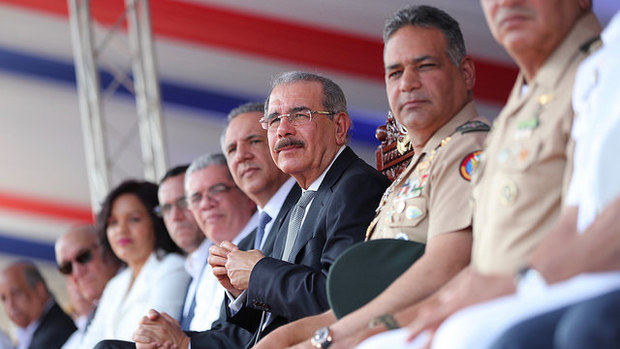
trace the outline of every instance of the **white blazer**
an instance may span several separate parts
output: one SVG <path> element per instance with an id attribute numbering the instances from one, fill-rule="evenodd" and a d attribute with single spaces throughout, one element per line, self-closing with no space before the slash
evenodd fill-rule
<path id="1" fill-rule="evenodd" d="M 88 327 L 84 337 L 83 348 L 91 348 L 103 339 L 114 339 L 132 341 L 131 336 L 137 328 L 142 317 L 147 315 L 148 310 L 152 308 L 160 312 L 165 312 L 178 320 L 181 313 L 186 292 L 190 277 L 184 269 L 184 258 L 178 254 L 170 253 L 159 260 L 153 252 L 145 263 L 130 289 L 129 288 L 132 277 L 131 268 L 126 268 L 108 282 L 104 290 L 92 322 Z"/>

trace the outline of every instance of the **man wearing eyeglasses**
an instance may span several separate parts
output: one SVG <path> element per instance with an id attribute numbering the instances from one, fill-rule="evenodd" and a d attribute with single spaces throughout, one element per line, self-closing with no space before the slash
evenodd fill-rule
<path id="1" fill-rule="evenodd" d="M 259 208 L 261 220 L 255 234 L 251 234 L 241 241 L 238 247 L 231 242 L 225 242 L 230 249 L 255 249 L 267 254 L 271 253 L 277 233 L 291 207 L 299 198 L 300 190 L 295 181 L 278 169 L 271 158 L 267 142 L 267 132 L 261 127 L 259 120 L 263 115 L 264 103 L 246 103 L 232 110 L 228 116 L 229 123 L 223 133 L 221 140 L 223 151 L 226 155 L 227 163 L 234 181 L 244 193 L 256 203 Z M 197 332 L 182 332 L 178 324 L 163 315 L 152 312 L 150 318 L 144 321 L 134 335 L 138 347 L 161 344 L 167 341 L 183 347 L 183 342 L 189 342 L 189 335 L 195 347 L 224 348 L 241 347 L 250 341 L 252 334 L 240 327 L 227 322 L 225 311 L 220 317 L 219 321 L 213 323 L 209 331 Z M 160 185 L 160 212 L 171 211 L 173 206 L 180 210 L 179 206 L 184 206 L 186 201 L 178 199 L 183 193 L 166 197 L 162 196 L 162 189 L 170 180 L 163 179 Z M 133 347 L 130 343 L 107 342 L 108 347 Z M 224 281 L 231 295 L 238 296 L 240 292 Z M 200 299 L 210 299 L 207 293 L 198 290 Z M 217 258 L 212 264 L 214 269 L 221 267 Z M 213 245 L 210 250 L 218 253 L 219 246 Z M 216 273 L 220 278 L 227 279 L 225 267 L 224 275 Z M 212 244 L 206 240 L 203 244 Z"/>
<path id="2" fill-rule="evenodd" d="M 109 279 L 116 275 L 120 264 L 117 258 L 109 251 L 104 250 L 99 243 L 95 228 L 89 224 L 72 228 L 60 237 L 55 244 L 55 253 L 59 271 L 67 277 L 67 282 L 75 285 L 80 293 L 91 305 L 90 312 L 84 317 L 78 318 L 75 322 L 78 329 L 66 342 L 63 348 L 81 348 L 81 341 L 89 322 L 92 318 L 101 295 Z"/>
<path id="3" fill-rule="evenodd" d="M 183 309 L 179 322 L 183 330 L 201 331 L 210 328 L 211 324 L 219 315 L 219 305 L 211 301 L 208 296 L 212 295 L 219 290 L 218 284 L 213 282 L 211 278 L 203 277 L 206 267 L 206 260 L 208 256 L 208 249 L 211 244 L 200 229 L 192 213 L 189 209 L 184 190 L 185 173 L 189 165 L 182 165 L 170 169 L 160 181 L 158 192 L 159 205 L 156 209 L 156 213 L 162 217 L 171 238 L 181 249 L 187 253 L 185 268 L 192 278 L 187 291 Z M 198 297 L 202 293 L 206 297 Z"/>
<path id="4" fill-rule="evenodd" d="M 226 261 L 227 275 L 233 287 L 246 292 L 245 302 L 238 311 L 230 313 L 230 320 L 256 334 L 254 340 L 283 324 L 302 317 L 319 313 L 328 308 L 325 285 L 327 272 L 336 258 L 346 249 L 363 238 L 366 227 L 374 215 L 374 209 L 388 184 L 387 179 L 360 159 L 346 145 L 350 123 L 346 109 L 346 101 L 341 88 L 328 78 L 308 73 L 290 72 L 282 74 L 274 80 L 271 93 L 265 105 L 265 116 L 259 121 L 266 132 L 271 156 L 278 168 L 295 179 L 303 192 L 300 199 L 292 210 L 277 237 L 272 255 L 268 257 L 258 251 L 230 251 L 220 254 Z"/>

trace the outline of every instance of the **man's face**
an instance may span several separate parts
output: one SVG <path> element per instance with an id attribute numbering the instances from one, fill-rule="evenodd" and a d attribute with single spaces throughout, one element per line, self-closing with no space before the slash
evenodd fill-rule
<path id="1" fill-rule="evenodd" d="M 184 173 L 167 179 L 159 185 L 158 193 L 159 205 L 164 222 L 172 240 L 182 249 L 188 253 L 193 252 L 200 244 L 203 241 L 204 237 L 185 201 L 184 182 Z"/>
<path id="2" fill-rule="evenodd" d="M 304 176 L 314 177 L 316 170 L 326 168 L 329 164 L 340 146 L 346 144 L 346 133 L 348 125 L 344 131 L 335 118 L 347 118 L 346 114 L 334 115 L 334 120 L 330 120 L 328 116 L 317 114 L 307 124 L 299 126 L 293 126 L 287 118 L 283 118 L 277 128 L 268 130 L 269 147 L 273 160 L 283 172 L 295 176 Z M 273 89 L 269 98 L 267 116 L 271 117 L 305 109 L 312 111 L 326 111 L 323 105 L 323 94 L 322 85 L 318 82 L 307 82 L 303 81 L 287 84 L 280 84 Z M 316 176 L 320 176 L 320 172 Z"/>
<path id="3" fill-rule="evenodd" d="M 516 53 L 526 50 L 546 57 L 563 39 L 579 16 L 582 10 L 590 5 L 588 1 L 580 0 L 515 0 L 511 1 L 489 0 L 480 0 L 490 29 L 495 39 L 499 43 L 511 53 Z M 528 58 L 535 59 L 540 57 Z"/>
<path id="4" fill-rule="evenodd" d="M 469 78 L 465 71 L 454 65 L 447 54 L 447 40 L 439 29 L 417 27 L 409 25 L 399 29 L 390 37 L 385 46 L 384 53 L 385 75 L 386 90 L 391 109 L 398 121 L 411 131 L 423 132 L 425 130 L 432 134 L 462 108 L 468 96 L 468 89 L 473 87 L 473 76 Z"/>
<path id="5" fill-rule="evenodd" d="M 94 234 L 75 229 L 62 236 L 57 242 L 55 247 L 56 253 L 56 259 L 59 266 L 69 262 L 72 266 L 71 273 L 66 276 L 73 281 L 83 296 L 90 301 L 93 302 L 99 299 L 109 279 L 113 276 L 115 271 L 111 263 L 105 263 L 103 256 L 103 250 L 98 244 L 96 235 Z M 79 260 L 86 254 L 90 254 L 92 258 L 88 261 L 83 263 L 75 260 Z"/>
<path id="6" fill-rule="evenodd" d="M 227 167 L 223 165 L 212 165 L 188 175 L 187 195 L 189 202 L 190 208 L 200 228 L 208 239 L 217 245 L 223 241 L 231 241 L 242 230 L 256 208 L 255 204 L 235 186 Z"/>
<path id="7" fill-rule="evenodd" d="M 33 321 L 39 318 L 42 314 L 44 305 L 47 299 L 41 287 L 30 288 L 26 282 L 23 272 L 20 267 L 10 267 L 4 271 L 0 277 L 0 298 L 11 321 L 21 328 L 26 327 Z"/>
<path id="8" fill-rule="evenodd" d="M 230 171 L 234 180 L 243 192 L 254 198 L 263 193 L 269 193 L 269 198 L 276 191 L 287 176 L 277 168 L 270 155 L 267 140 L 267 132 L 260 126 L 259 119 L 264 115 L 260 112 L 249 112 L 237 116 L 231 120 L 225 134 L 224 149 Z"/>

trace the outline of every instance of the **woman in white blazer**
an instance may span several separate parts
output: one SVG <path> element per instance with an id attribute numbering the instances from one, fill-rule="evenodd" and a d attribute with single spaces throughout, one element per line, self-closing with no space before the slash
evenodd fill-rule
<path id="1" fill-rule="evenodd" d="M 155 215 L 154 210 L 158 203 L 156 185 L 149 182 L 130 180 L 122 183 L 108 194 L 97 219 L 97 223 L 103 247 L 110 249 L 127 267 L 108 282 L 100 300 L 94 317 L 85 334 L 84 347 L 91 348 L 103 339 L 131 340 L 132 333 L 136 330 L 142 317 L 152 308 L 168 314 L 177 319 L 181 313 L 189 278 L 184 268 L 184 258 L 180 255 L 181 251 L 170 238 L 161 218 Z"/>

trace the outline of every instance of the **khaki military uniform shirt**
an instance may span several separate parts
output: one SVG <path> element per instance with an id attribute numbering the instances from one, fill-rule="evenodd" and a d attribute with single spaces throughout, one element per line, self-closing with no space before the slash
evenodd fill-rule
<path id="1" fill-rule="evenodd" d="M 461 230 L 471 226 L 472 212 L 470 203 L 471 187 L 469 182 L 471 171 L 475 167 L 488 132 L 484 131 L 465 132 L 465 128 L 487 127 L 488 122 L 478 116 L 473 101 L 467 105 L 429 139 L 421 152 L 413 156 L 409 165 L 386 191 L 378 209 L 378 214 L 368 228 L 367 239 L 398 238 L 424 243 L 439 234 Z M 458 131 L 459 126 L 464 126 Z"/>
<path id="2" fill-rule="evenodd" d="M 483 273 L 512 273 L 524 266 L 528 257 L 548 230 L 553 226 L 560 214 L 561 204 L 571 170 L 569 163 L 572 155 L 572 148 L 569 141 L 573 116 L 571 101 L 572 88 L 577 67 L 588 54 L 582 45 L 590 43 L 600 32 L 600 26 L 594 15 L 590 14 L 579 20 L 563 42 L 547 60 L 527 87 L 523 89 L 524 75 L 520 74 L 507 103 L 495 122 L 485 145 L 485 151 L 473 180 L 474 214 L 472 260 L 473 266 Z"/>

